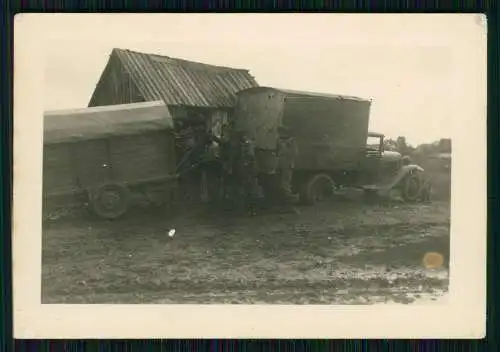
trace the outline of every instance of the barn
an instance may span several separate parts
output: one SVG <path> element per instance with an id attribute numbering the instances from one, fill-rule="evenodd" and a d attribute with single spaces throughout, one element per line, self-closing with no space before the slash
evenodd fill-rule
<path id="1" fill-rule="evenodd" d="M 190 155 L 196 160 L 196 155 L 188 153 L 194 145 L 199 145 L 207 132 L 220 137 L 225 126 L 230 120 L 230 116 L 236 101 L 236 96 L 239 91 L 258 86 L 257 82 L 248 70 L 217 66 L 154 54 L 143 53 L 130 50 L 116 48 L 111 51 L 110 56 L 92 95 L 88 107 L 108 105 L 135 103 L 151 101 L 164 101 L 175 124 L 176 155 L 183 165 L 190 165 L 191 161 L 185 163 L 184 156 Z M 196 169 L 182 177 L 181 188 L 185 190 L 183 197 L 190 199 L 212 199 L 206 192 L 215 193 L 219 186 L 217 181 L 206 181 L 206 171 Z"/>
<path id="2" fill-rule="evenodd" d="M 235 102 L 237 92 L 259 85 L 248 70 L 217 66 L 154 54 L 150 54 L 117 48 L 113 49 L 89 102 L 89 107 L 98 106 L 163 100 L 168 107 L 174 121 L 196 121 L 203 122 L 209 128 L 214 128 L 227 119 Z"/>

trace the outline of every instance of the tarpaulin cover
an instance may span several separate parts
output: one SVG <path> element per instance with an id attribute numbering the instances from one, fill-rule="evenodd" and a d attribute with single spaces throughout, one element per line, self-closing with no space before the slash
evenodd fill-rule
<path id="1" fill-rule="evenodd" d="M 148 132 L 173 129 L 173 123 L 172 118 L 168 109 L 164 103 L 160 101 L 151 102 L 117 105 L 87 108 L 72 110 L 49 111 L 44 114 L 44 144 L 50 144 L 71 142 L 75 142 L 84 140 L 101 139 L 117 136 L 133 135 Z"/>

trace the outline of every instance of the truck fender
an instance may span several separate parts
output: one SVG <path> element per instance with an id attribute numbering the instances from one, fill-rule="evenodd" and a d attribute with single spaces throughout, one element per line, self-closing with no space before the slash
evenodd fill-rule
<path id="1" fill-rule="evenodd" d="M 417 173 L 415 172 L 420 173 L 424 172 L 424 169 L 418 165 L 413 164 L 407 165 L 406 165 L 402 167 L 394 177 L 390 183 L 388 189 L 392 189 L 398 186 L 405 177 L 410 174 Z"/>

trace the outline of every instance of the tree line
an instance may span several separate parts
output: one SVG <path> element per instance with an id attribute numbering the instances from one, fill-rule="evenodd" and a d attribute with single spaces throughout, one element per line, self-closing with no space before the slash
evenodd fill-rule
<path id="1" fill-rule="evenodd" d="M 384 140 L 384 149 L 392 151 L 396 151 L 404 155 L 412 156 L 416 155 L 427 156 L 445 153 L 451 153 L 451 139 L 447 138 L 442 138 L 439 140 L 431 143 L 427 143 L 421 144 L 417 146 L 413 146 L 409 144 L 404 136 L 400 136 L 395 139 L 388 138 Z"/>

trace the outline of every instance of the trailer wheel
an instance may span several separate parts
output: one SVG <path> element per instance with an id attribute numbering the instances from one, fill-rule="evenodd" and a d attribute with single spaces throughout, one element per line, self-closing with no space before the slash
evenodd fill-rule
<path id="1" fill-rule="evenodd" d="M 422 184 L 420 176 L 416 173 L 411 173 L 403 179 L 402 188 L 402 196 L 405 201 L 417 201 L 419 197 L 421 192 Z"/>
<path id="2" fill-rule="evenodd" d="M 306 184 L 303 194 L 302 193 L 303 200 L 306 204 L 313 205 L 320 202 L 332 197 L 334 193 L 335 184 L 331 177 L 326 174 L 317 174 L 312 177 L 309 180 Z"/>
<path id="3" fill-rule="evenodd" d="M 90 196 L 91 200 L 90 204 L 93 211 L 99 217 L 107 219 L 116 219 L 124 215 L 130 208 L 131 191 L 125 185 L 117 184 L 107 184 L 102 186 L 91 192 Z"/>

